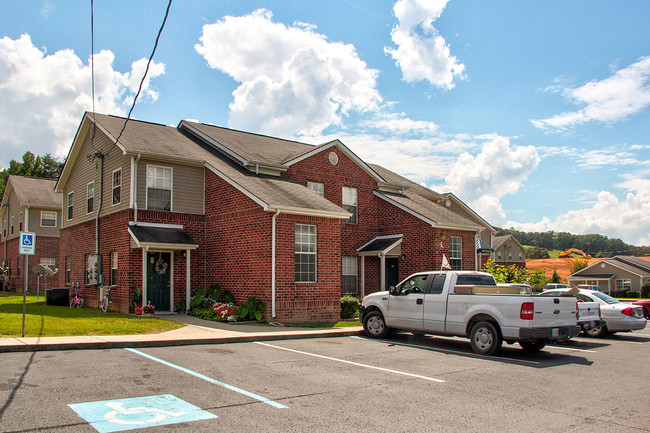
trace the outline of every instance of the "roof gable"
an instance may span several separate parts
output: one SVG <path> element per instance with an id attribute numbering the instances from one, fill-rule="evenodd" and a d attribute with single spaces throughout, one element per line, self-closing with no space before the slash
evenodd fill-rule
<path id="1" fill-rule="evenodd" d="M 54 188 L 56 183 L 56 179 L 51 179 L 31 177 L 24 176 L 10 175 L 7 181 L 7 187 L 5 191 L 5 196 L 13 190 L 22 206 L 29 206 L 53 208 L 60 208 L 62 203 L 61 194 L 55 193 Z"/>

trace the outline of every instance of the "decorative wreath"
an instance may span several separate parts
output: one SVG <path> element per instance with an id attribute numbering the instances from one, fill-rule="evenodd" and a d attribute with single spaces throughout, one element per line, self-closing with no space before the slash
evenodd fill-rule
<path id="1" fill-rule="evenodd" d="M 155 264 L 155 272 L 159 275 L 164 275 L 167 273 L 167 269 L 169 265 L 168 263 L 162 260 L 162 257 L 159 257 Z"/>

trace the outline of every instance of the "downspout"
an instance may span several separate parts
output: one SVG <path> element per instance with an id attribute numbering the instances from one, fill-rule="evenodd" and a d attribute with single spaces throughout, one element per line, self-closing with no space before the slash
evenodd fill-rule
<path id="1" fill-rule="evenodd" d="M 276 319 L 276 219 L 282 211 L 278 209 L 272 218 L 272 295 L 272 318 Z"/>
<path id="2" fill-rule="evenodd" d="M 134 164 L 134 174 L 131 182 L 133 190 L 133 194 L 134 200 L 133 199 L 134 209 L 134 223 L 137 224 L 138 220 L 138 199 L 137 195 L 138 185 L 138 164 L 142 154 L 138 154 Z"/>
<path id="3" fill-rule="evenodd" d="M 100 185 L 99 204 L 97 212 L 95 219 L 96 224 L 95 231 L 96 236 L 95 243 L 95 254 L 99 256 L 99 220 L 103 202 L 103 195 L 104 161 L 104 155 L 99 151 L 95 153 L 96 157 L 100 158 Z M 99 270 L 99 275 L 102 275 L 102 269 Z"/>

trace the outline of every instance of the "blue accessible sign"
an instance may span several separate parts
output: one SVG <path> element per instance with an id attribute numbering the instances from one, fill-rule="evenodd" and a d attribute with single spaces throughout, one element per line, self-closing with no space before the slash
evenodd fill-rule
<path id="1" fill-rule="evenodd" d="M 34 255 L 35 251 L 36 238 L 36 234 L 32 232 L 20 232 L 19 254 L 28 255 Z"/>
<path id="2" fill-rule="evenodd" d="M 217 416 L 172 395 L 163 395 L 83 403 L 67 405 L 100 433 L 107 433 L 149 427 L 208 419 L 217 418 Z"/>

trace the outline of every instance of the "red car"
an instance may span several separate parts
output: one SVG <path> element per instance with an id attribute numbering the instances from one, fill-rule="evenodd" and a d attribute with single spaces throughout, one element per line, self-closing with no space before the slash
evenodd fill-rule
<path id="1" fill-rule="evenodd" d="M 643 313 L 645 318 L 650 320 L 650 300 L 640 300 L 638 301 L 632 302 L 632 304 L 641 306 L 643 309 Z"/>

